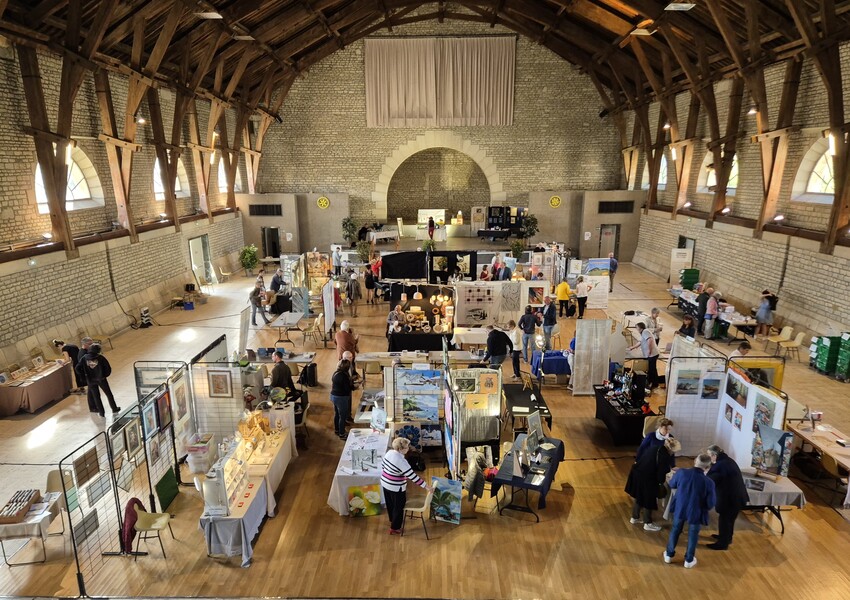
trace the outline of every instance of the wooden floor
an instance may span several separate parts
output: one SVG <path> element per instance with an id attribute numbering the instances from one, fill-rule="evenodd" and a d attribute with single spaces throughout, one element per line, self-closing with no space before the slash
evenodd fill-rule
<path id="1" fill-rule="evenodd" d="M 177 540 L 164 539 L 169 558 L 164 561 L 155 542 L 148 545 L 152 555 L 134 561 L 111 557 L 96 576 L 86 581 L 89 595 L 168 597 L 249 597 L 596 598 L 755 598 L 765 596 L 820 600 L 850 598 L 850 524 L 811 493 L 807 508 L 784 513 L 786 532 L 782 537 L 774 517 L 746 516 L 739 519 L 734 545 L 728 553 L 698 549 L 699 566 L 692 571 L 681 568 L 681 550 L 674 565 L 665 565 L 661 559 L 669 524 L 659 534 L 628 524 L 630 502 L 622 490 L 635 448 L 613 448 L 606 428 L 594 419 L 593 399 L 572 396 L 559 386 L 544 386 L 543 393 L 554 413 L 554 436 L 565 440 L 567 459 L 557 471 L 562 491 L 551 491 L 539 525 L 526 515 L 494 516 L 479 514 L 457 526 L 429 523 L 430 542 L 413 521 L 406 537 L 388 537 L 385 517 L 354 519 L 340 517 L 325 503 L 343 443 L 332 435 L 332 414 L 327 383 L 337 356 L 332 349 L 318 353 L 321 387 L 311 389 L 310 448 L 292 463 L 278 492 L 278 515 L 266 522 L 256 542 L 252 568 L 240 569 L 238 559 L 218 560 L 207 558 L 197 520 L 203 506 L 193 488 L 183 488 L 172 509 Z M 244 306 L 252 282 L 243 278 L 217 287 L 209 303 L 192 312 L 172 311 L 157 316 L 160 326 L 120 335 L 107 355 L 115 367 L 111 382 L 122 404 L 135 398 L 131 368 L 134 360 L 186 359 L 223 332 L 234 344 L 239 312 Z M 103 421 L 88 415 L 83 397 L 71 397 L 38 413 L 0 420 L 0 497 L 22 487 L 42 487 L 47 468 L 103 427 Z M 30 596 L 77 595 L 76 574 L 68 536 L 48 540 L 48 564 L 29 567 L 0 568 L 0 595 Z M 792 396 L 826 411 L 828 421 L 850 431 L 850 388 L 791 364 L 784 389 Z M 620 267 L 609 313 L 668 305 L 664 281 L 629 265 Z M 387 307 L 362 306 L 351 326 L 361 334 L 361 350 L 385 350 L 383 327 Z M 666 339 L 678 325 L 677 312 L 663 313 Z M 264 328 L 257 335 L 269 346 L 278 332 Z M 569 342 L 575 321 L 562 321 L 564 343 Z M 435 455 L 428 474 L 443 474 Z M 31 556 L 27 546 L 16 560 Z M 602 311 L 591 311 L 590 318 L 602 318 Z M 8 463 L 28 463 L 45 466 L 12 466 Z"/>

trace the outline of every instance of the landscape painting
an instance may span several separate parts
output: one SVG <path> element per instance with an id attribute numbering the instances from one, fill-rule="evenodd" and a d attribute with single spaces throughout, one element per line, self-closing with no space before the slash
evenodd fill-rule
<path id="1" fill-rule="evenodd" d="M 440 477 L 432 477 L 432 485 L 434 489 L 430 508 L 432 517 L 438 521 L 456 524 L 460 524 L 461 512 L 462 482 L 458 480 L 452 480 Z"/>

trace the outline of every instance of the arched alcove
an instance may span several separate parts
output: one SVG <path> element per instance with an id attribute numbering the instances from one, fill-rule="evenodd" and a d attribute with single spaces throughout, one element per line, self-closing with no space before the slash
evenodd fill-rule
<path id="1" fill-rule="evenodd" d="M 387 194 L 387 216 L 390 223 L 400 216 L 406 222 L 416 222 L 418 209 L 446 209 L 447 219 L 460 211 L 469 219 L 472 206 L 488 206 L 490 202 L 490 189 L 486 176 L 476 162 L 466 154 L 450 148 L 431 148 L 412 155 L 397 168 L 391 179 Z"/>

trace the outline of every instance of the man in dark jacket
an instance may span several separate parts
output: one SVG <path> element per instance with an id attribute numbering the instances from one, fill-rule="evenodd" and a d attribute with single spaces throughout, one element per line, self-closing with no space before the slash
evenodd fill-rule
<path id="1" fill-rule="evenodd" d="M 698 308 L 697 315 L 697 333 L 702 332 L 709 299 L 714 294 L 714 289 L 710 287 L 706 287 L 697 297 L 697 304 Z"/>
<path id="2" fill-rule="evenodd" d="M 713 444 L 706 450 L 713 463 L 708 473 L 708 477 L 715 483 L 716 493 L 716 509 L 719 515 L 717 542 L 706 547 L 716 550 L 726 550 L 732 542 L 735 522 L 740 511 L 749 501 L 749 496 L 739 467 L 736 462 L 727 455 L 723 449 Z"/>
<path id="3" fill-rule="evenodd" d="M 554 304 L 549 295 L 544 295 L 544 306 L 540 312 L 542 320 L 542 325 L 544 334 L 545 350 L 551 350 L 551 341 L 552 333 L 557 322 L 557 312 Z"/>
<path id="4" fill-rule="evenodd" d="M 86 380 L 88 387 L 87 395 L 90 412 L 96 412 L 102 417 L 106 415 L 100 393 L 101 388 L 106 395 L 111 409 L 113 413 L 117 413 L 121 410 L 116 404 L 107 379 L 111 372 L 111 367 L 107 359 L 101 355 L 101 348 L 99 344 L 91 344 L 86 354 L 82 356 L 76 368 L 76 372 Z"/>
<path id="5" fill-rule="evenodd" d="M 679 469 L 669 483 L 670 489 L 678 491 L 671 499 L 671 510 L 673 514 L 673 524 L 669 537 L 667 547 L 663 555 L 664 563 L 671 563 L 675 553 L 675 549 L 685 524 L 688 523 L 688 540 L 684 564 L 685 568 L 694 568 L 697 563 L 695 552 L 701 527 L 708 524 L 708 513 L 715 505 L 716 499 L 714 482 L 706 476 L 711 464 L 711 458 L 706 454 L 700 454 L 695 460 L 695 467 L 687 469 Z"/>
<path id="6" fill-rule="evenodd" d="M 287 364 L 283 360 L 283 353 L 280 351 L 275 351 L 273 355 L 273 360 L 275 364 L 272 370 L 271 377 L 271 387 L 276 387 L 286 389 L 288 392 L 294 389 L 291 370 Z"/>
<path id="7" fill-rule="evenodd" d="M 486 344 L 487 348 L 485 355 L 482 360 L 482 362 L 489 360 L 491 368 L 498 368 L 513 350 L 513 345 L 510 339 L 506 333 L 497 329 L 492 325 L 488 325 L 486 329 L 488 330 L 488 335 Z"/>
<path id="8" fill-rule="evenodd" d="M 538 322 L 538 316 L 532 312 L 532 308 L 529 304 L 525 309 L 525 313 L 519 319 L 518 326 L 522 331 L 523 359 L 530 364 L 529 347 L 531 340 L 535 333 Z"/>

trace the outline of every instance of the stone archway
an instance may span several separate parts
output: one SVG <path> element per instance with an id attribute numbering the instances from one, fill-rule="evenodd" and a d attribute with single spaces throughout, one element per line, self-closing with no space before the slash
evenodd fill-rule
<path id="1" fill-rule="evenodd" d="M 486 178 L 490 189 L 490 205 L 500 206 L 506 201 L 506 195 L 494 162 L 484 149 L 480 146 L 471 142 L 448 130 L 439 130 L 426 132 L 399 146 L 387 157 L 372 193 L 373 219 L 380 222 L 385 222 L 387 218 L 387 195 L 392 177 L 400 165 L 409 158 L 420 151 L 441 147 L 448 148 L 461 152 L 468 156 L 480 167 Z"/>

